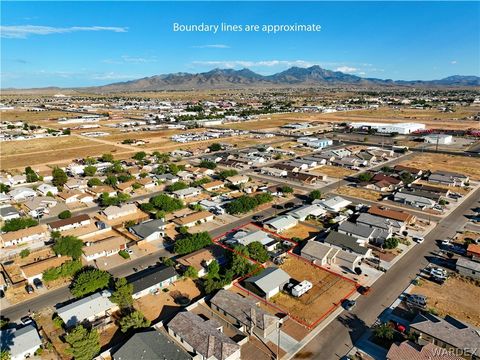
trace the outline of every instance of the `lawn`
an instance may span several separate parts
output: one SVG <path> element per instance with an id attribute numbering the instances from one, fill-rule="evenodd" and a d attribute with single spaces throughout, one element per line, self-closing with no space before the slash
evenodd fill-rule
<path id="1" fill-rule="evenodd" d="M 411 293 L 420 294 L 427 296 L 427 306 L 436 310 L 440 316 L 450 315 L 461 320 L 478 327 L 480 326 L 480 306 L 478 306 L 478 300 L 480 297 L 480 287 L 476 285 L 473 281 L 461 278 L 454 275 L 448 278 L 446 282 L 442 285 L 426 280 L 422 280 L 419 286 L 415 286 Z"/>

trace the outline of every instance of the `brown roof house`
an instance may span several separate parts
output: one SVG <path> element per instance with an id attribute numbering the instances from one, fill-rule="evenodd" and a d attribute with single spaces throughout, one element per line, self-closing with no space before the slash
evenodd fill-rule
<path id="1" fill-rule="evenodd" d="M 41 280 L 43 276 L 43 272 L 49 269 L 57 267 L 68 261 L 72 259 L 68 256 L 55 256 L 39 261 L 27 265 L 21 266 L 21 271 L 23 275 L 31 285 L 34 279 L 39 279 Z"/>
<path id="2" fill-rule="evenodd" d="M 240 360 L 240 345 L 227 336 L 222 331 L 222 325 L 214 319 L 205 320 L 198 315 L 191 312 L 179 312 L 168 324 L 168 333 L 184 347 L 187 351 L 196 355 L 198 359 L 207 360 Z"/>
<path id="3" fill-rule="evenodd" d="M 394 210 L 386 207 L 371 206 L 368 210 L 369 214 L 378 216 L 389 219 L 395 220 L 409 224 L 414 224 L 416 220 L 416 217 L 406 212 Z"/>
<path id="4" fill-rule="evenodd" d="M 177 259 L 177 262 L 185 268 L 191 266 L 198 271 L 198 276 L 202 277 L 206 275 L 208 271 L 208 265 L 215 260 L 220 264 L 224 262 L 225 258 L 225 250 L 221 247 L 217 245 L 213 245 L 208 247 L 194 252 Z"/>
<path id="5" fill-rule="evenodd" d="M 49 228 L 53 231 L 62 231 L 69 230 L 81 227 L 91 225 L 91 220 L 89 214 L 82 214 L 70 218 L 64 219 L 59 220 L 48 223 Z"/>
<path id="6" fill-rule="evenodd" d="M 447 350 L 430 343 L 423 346 L 417 344 L 410 341 L 405 341 L 399 344 L 392 344 L 386 356 L 386 360 L 430 360 L 434 359 L 439 360 L 463 360 L 463 358 L 447 351 Z"/>
<path id="7" fill-rule="evenodd" d="M 48 240 L 49 232 L 46 225 L 38 225 L 32 227 L 2 234 L 0 237 L 0 241 L 3 247 L 8 247 L 16 245 L 39 241 L 44 241 Z"/>
<path id="8" fill-rule="evenodd" d="M 188 228 L 197 225 L 211 221 L 214 219 L 214 214 L 213 214 L 208 211 L 199 211 L 173 220 L 174 223 L 179 226 L 184 226 Z"/>
<path id="9" fill-rule="evenodd" d="M 92 261 L 102 257 L 107 257 L 116 254 L 121 250 L 126 250 L 126 239 L 120 236 L 113 236 L 106 239 L 98 241 L 91 243 L 87 243 L 87 246 L 83 246 L 83 257 L 88 261 Z"/>

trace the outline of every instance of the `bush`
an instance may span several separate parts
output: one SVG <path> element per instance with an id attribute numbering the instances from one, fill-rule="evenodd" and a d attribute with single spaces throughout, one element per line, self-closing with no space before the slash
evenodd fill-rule
<path id="1" fill-rule="evenodd" d="M 72 215 L 70 211 L 68 210 L 64 210 L 66 211 L 63 211 L 58 214 L 58 218 L 60 219 L 64 219 L 71 218 Z"/>
<path id="2" fill-rule="evenodd" d="M 399 239 L 394 237 L 392 237 L 390 238 L 385 240 L 383 246 L 383 248 L 388 249 L 393 249 L 397 248 L 397 247 L 399 243 Z"/>
<path id="3" fill-rule="evenodd" d="M 74 236 L 65 236 L 56 239 L 53 248 L 54 252 L 58 255 L 63 255 L 70 256 L 74 259 L 79 259 L 83 253 L 82 249 L 84 244 L 83 241 Z"/>
<path id="4" fill-rule="evenodd" d="M 173 198 L 165 194 L 160 194 L 150 199 L 150 203 L 158 210 L 161 210 L 167 213 L 182 209 L 184 206 L 182 201 L 178 199 Z"/>
<path id="5" fill-rule="evenodd" d="M 179 181 L 175 183 L 168 186 L 167 186 L 165 190 L 169 192 L 172 192 L 188 188 L 188 184 L 184 183 L 186 182 Z"/>
<path id="6" fill-rule="evenodd" d="M 37 221 L 31 218 L 25 217 L 21 218 L 19 218 L 8 220 L 4 224 L 1 229 L 4 232 L 10 232 L 19 230 L 31 227 L 38 225 Z"/>
<path id="7" fill-rule="evenodd" d="M 61 278 L 65 278 L 72 277 L 79 271 L 83 268 L 82 264 L 78 259 L 73 261 L 68 261 L 61 265 L 60 266 L 48 269 L 43 272 L 42 277 L 45 282 L 49 282 Z"/>
<path id="8" fill-rule="evenodd" d="M 57 329 L 61 329 L 64 325 L 64 323 L 62 319 L 59 315 L 55 315 L 53 319 L 53 323 L 54 325 Z"/>
<path id="9" fill-rule="evenodd" d="M 198 272 L 193 266 L 189 266 L 184 273 L 183 276 L 193 279 L 199 278 L 198 277 Z"/>
<path id="10" fill-rule="evenodd" d="M 125 250 L 120 250 L 118 253 L 121 257 L 125 259 L 129 259 L 130 257 L 129 253 Z"/>
<path id="11" fill-rule="evenodd" d="M 21 254 L 19 254 L 21 258 L 25 258 L 29 256 L 30 254 L 30 250 L 28 249 L 24 249 L 19 253 Z"/>
<path id="12" fill-rule="evenodd" d="M 216 151 L 220 151 L 222 148 L 222 146 L 218 143 L 214 143 L 209 146 L 210 151 L 214 152 Z"/>
<path id="13" fill-rule="evenodd" d="M 218 175 L 220 179 L 224 180 L 229 177 L 233 176 L 238 175 L 238 171 L 233 169 L 229 170 L 225 170 L 219 173 L 219 175 Z"/>
<path id="14" fill-rule="evenodd" d="M 175 261 L 171 258 L 167 257 L 163 257 L 160 259 L 162 264 L 169 267 L 172 266 L 172 267 L 175 266 Z"/>
<path id="15" fill-rule="evenodd" d="M 217 166 L 217 164 L 215 162 L 206 160 L 202 160 L 199 165 L 199 167 L 203 168 L 212 169 L 212 170 L 216 168 Z"/>
<path id="16" fill-rule="evenodd" d="M 361 182 L 367 182 L 371 181 L 374 175 L 372 173 L 366 172 L 359 175 L 358 178 Z"/>
<path id="17" fill-rule="evenodd" d="M 248 212 L 255 209 L 260 205 L 267 203 L 273 200 L 273 197 L 267 193 L 262 193 L 264 194 L 259 194 L 252 197 L 245 195 L 230 202 L 225 206 L 226 210 L 229 214 L 239 214 Z"/>
<path id="18" fill-rule="evenodd" d="M 310 192 L 309 197 L 312 201 L 315 200 L 321 199 L 322 195 L 322 193 L 318 190 L 312 190 L 314 191 Z"/>

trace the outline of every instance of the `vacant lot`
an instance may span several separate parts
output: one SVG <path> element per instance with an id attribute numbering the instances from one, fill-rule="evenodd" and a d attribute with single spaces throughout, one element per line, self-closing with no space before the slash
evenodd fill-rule
<path id="1" fill-rule="evenodd" d="M 298 281 L 308 280 L 313 284 L 313 288 L 305 294 L 299 298 L 294 297 L 284 292 L 278 294 L 271 298 L 270 302 L 283 309 L 293 317 L 309 325 L 313 325 L 318 320 L 330 312 L 336 307 L 340 305 L 341 301 L 355 289 L 355 284 L 323 269 L 290 255 L 280 267 L 290 275 L 294 279 Z"/>
<path id="2" fill-rule="evenodd" d="M 183 296 L 187 297 L 192 300 L 199 296 L 201 293 L 194 282 L 190 279 L 181 279 L 168 287 L 168 292 L 159 291 L 157 294 L 150 294 L 134 301 L 134 307 L 142 312 L 148 320 L 153 321 L 162 317 L 167 317 L 181 310 L 181 305 L 177 304 L 175 301 L 178 297 Z"/>
<path id="3" fill-rule="evenodd" d="M 55 120 L 62 117 L 76 117 L 77 114 L 67 112 L 57 111 L 42 111 L 38 112 L 32 111 L 13 110 L 9 111 L 2 111 L 1 114 L 2 121 L 18 121 L 35 122 L 42 121 Z"/>
<path id="4" fill-rule="evenodd" d="M 322 175 L 327 175 L 328 177 L 337 178 L 342 178 L 356 173 L 356 171 L 345 168 L 338 166 L 325 165 L 314 170 L 309 171 L 309 173 L 313 174 Z"/>
<path id="5" fill-rule="evenodd" d="M 415 154 L 412 158 L 401 163 L 401 165 L 414 167 L 419 169 L 435 171 L 440 170 L 462 173 L 470 176 L 472 180 L 480 180 L 480 159 L 476 158 L 442 154 Z"/>
<path id="6" fill-rule="evenodd" d="M 232 129 L 251 130 L 255 130 L 276 128 L 292 122 L 302 122 L 306 120 L 297 119 L 293 116 L 287 118 L 283 118 L 278 116 L 272 115 L 273 116 L 268 115 L 257 120 L 246 121 L 235 123 L 225 124 L 220 127 Z"/>
<path id="7" fill-rule="evenodd" d="M 427 280 L 423 280 L 420 286 L 415 286 L 411 293 L 421 294 L 428 297 L 427 301 L 428 309 L 432 308 L 436 310 L 440 316 L 450 315 L 461 320 L 465 321 L 477 327 L 480 326 L 480 308 L 478 305 L 478 300 L 480 297 L 480 287 L 476 285 L 473 281 L 466 280 L 452 275 L 442 286 Z"/>
<path id="8" fill-rule="evenodd" d="M 86 139 L 74 136 L 65 136 L 61 137 L 38 139 L 3 142 L 0 143 L 1 156 L 18 155 L 47 151 L 62 150 L 69 148 L 74 148 L 79 147 L 96 145 L 96 142 Z"/>
<path id="9" fill-rule="evenodd" d="M 315 235 L 318 234 L 319 230 L 314 226 L 302 223 L 299 223 L 294 227 L 282 232 L 282 236 L 292 239 L 296 238 L 300 238 L 302 240 L 309 238 L 310 238 Z"/>
<path id="10" fill-rule="evenodd" d="M 380 200 L 382 196 L 381 195 L 380 193 L 372 190 L 366 189 L 347 186 L 343 186 L 335 190 L 335 192 L 341 195 L 344 195 L 353 197 L 372 201 L 376 201 Z"/>

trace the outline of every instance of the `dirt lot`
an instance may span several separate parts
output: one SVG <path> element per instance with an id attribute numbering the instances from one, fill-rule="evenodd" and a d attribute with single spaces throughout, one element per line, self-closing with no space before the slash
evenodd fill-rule
<path id="1" fill-rule="evenodd" d="M 293 122 L 301 122 L 306 120 L 297 119 L 293 116 L 286 118 L 282 118 L 278 116 L 270 116 L 264 117 L 258 120 L 247 121 L 235 123 L 225 124 L 220 127 L 234 129 L 250 130 L 267 129 L 279 127 L 288 123 Z"/>
<path id="2" fill-rule="evenodd" d="M 337 178 L 341 178 L 352 175 L 352 174 L 356 173 L 356 171 L 345 168 L 338 166 L 325 165 L 314 170 L 309 171 L 309 173 L 314 174 L 323 175 L 327 175 L 328 177 Z"/>
<path id="3" fill-rule="evenodd" d="M 426 124 L 427 128 L 462 129 L 475 128 L 479 125 L 475 121 L 469 120 L 459 120 L 462 118 L 479 113 L 479 106 L 464 108 L 458 107 L 454 113 L 444 113 L 434 109 L 429 110 L 409 109 L 400 109 L 382 108 L 375 110 L 361 110 L 345 112 L 339 112 L 326 114 L 308 113 L 274 114 L 270 115 L 272 121 L 298 122 L 301 121 L 315 121 L 327 123 L 358 122 L 372 122 L 389 123 L 412 122 L 418 122 Z"/>
<path id="4" fill-rule="evenodd" d="M 416 181 L 416 184 L 422 184 L 430 186 L 432 186 L 443 189 L 447 189 L 454 192 L 458 193 L 462 195 L 468 194 L 470 190 L 458 187 L 452 188 L 454 187 L 449 187 L 444 185 L 436 184 L 423 180 L 420 180 Z"/>
<path id="5" fill-rule="evenodd" d="M 0 116 L 2 121 L 18 121 L 37 122 L 42 120 L 47 121 L 51 119 L 57 119 L 63 117 L 76 117 L 76 114 L 67 112 L 57 111 L 42 111 L 38 112 L 34 111 L 11 110 L 7 111 L 1 111 Z"/>
<path id="6" fill-rule="evenodd" d="M 480 159 L 468 157 L 464 157 L 452 155 L 440 154 L 416 154 L 411 158 L 401 163 L 401 165 L 414 167 L 421 169 L 434 171 L 439 170 L 450 171 L 465 174 L 470 176 L 472 180 L 480 180 Z"/>
<path id="7" fill-rule="evenodd" d="M 454 242 L 458 243 L 463 245 L 466 239 L 469 239 L 480 240 L 480 233 L 475 232 L 471 231 L 465 231 L 462 233 L 457 233 L 454 239 Z"/>
<path id="8" fill-rule="evenodd" d="M 142 312 L 148 320 L 153 321 L 161 317 L 169 316 L 180 310 L 181 306 L 175 303 L 175 298 L 181 295 L 186 296 L 192 300 L 201 295 L 200 291 L 192 279 L 181 279 L 170 286 L 168 292 L 159 291 L 155 296 L 150 294 L 134 301 L 134 307 Z"/>
<path id="9" fill-rule="evenodd" d="M 314 226 L 308 225 L 303 223 L 299 223 L 294 227 L 285 231 L 280 234 L 283 236 L 291 239 L 295 238 L 299 238 L 303 240 L 309 238 L 310 238 L 316 234 L 318 234 L 319 230 Z"/>
<path id="10" fill-rule="evenodd" d="M 480 287 L 475 285 L 472 281 L 462 279 L 462 278 L 451 276 L 442 286 L 427 280 L 422 280 L 420 286 L 415 286 L 411 293 L 421 294 L 428 297 L 427 304 L 429 308 L 433 308 L 438 312 L 440 316 L 450 315 L 459 319 L 467 322 L 477 327 L 480 326 L 480 308 L 478 305 L 478 300 L 480 297 Z"/>
<path id="11" fill-rule="evenodd" d="M 355 289 L 354 283 L 346 280 L 325 270 L 293 256 L 289 256 L 281 267 L 285 271 L 293 278 L 299 281 L 308 280 L 313 284 L 313 288 L 301 297 L 297 298 L 282 292 L 271 298 L 270 302 L 285 310 L 292 316 L 308 324 L 312 324 L 329 312 L 343 300 L 349 293 Z"/>
<path id="12" fill-rule="evenodd" d="M 372 190 L 347 186 L 343 186 L 335 190 L 335 192 L 341 195 L 351 196 L 352 197 L 364 199 L 372 201 L 379 201 L 381 198 L 381 194 L 378 192 Z"/>

